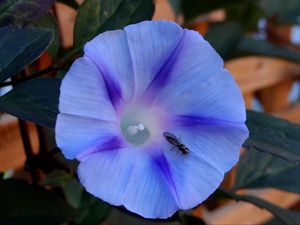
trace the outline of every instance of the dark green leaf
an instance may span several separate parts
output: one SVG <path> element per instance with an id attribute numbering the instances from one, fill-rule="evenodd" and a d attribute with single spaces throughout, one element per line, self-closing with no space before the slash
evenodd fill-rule
<path id="1" fill-rule="evenodd" d="M 251 134 L 244 144 L 244 147 L 248 149 L 251 148 L 258 149 L 256 150 L 267 152 L 273 155 L 294 163 L 300 163 L 300 125 L 294 124 L 285 120 L 281 119 L 262 113 L 247 110 L 247 119 L 246 124 Z"/>
<path id="2" fill-rule="evenodd" d="M 113 209 L 107 221 L 108 224 L 117 225 L 117 224 L 140 225 L 186 225 L 180 222 L 179 223 L 178 213 L 176 213 L 173 216 L 166 219 L 146 219 L 138 215 L 128 211 L 124 208 L 119 207 Z"/>
<path id="3" fill-rule="evenodd" d="M 78 223 L 80 225 L 93 224 L 98 225 L 96 224 L 100 224 L 105 220 L 106 220 L 110 213 L 111 209 L 111 208 L 108 204 L 93 196 L 86 192 L 84 192 L 82 196 L 81 203 L 79 210 L 81 211 L 81 218 L 79 218 Z"/>
<path id="4" fill-rule="evenodd" d="M 51 56 L 55 56 L 57 53 L 59 49 L 60 45 L 60 36 L 58 26 L 56 21 L 53 15 L 49 13 L 43 16 L 33 23 L 33 25 L 37 27 L 46 28 L 52 31 L 54 35 L 53 34 L 53 39 L 48 49 L 47 49 Z"/>
<path id="5" fill-rule="evenodd" d="M 284 223 L 280 220 L 277 218 L 272 218 L 272 219 L 262 225 L 284 225 Z"/>
<path id="6" fill-rule="evenodd" d="M 78 213 L 75 219 L 78 225 L 87 225 L 85 224 L 93 225 L 93 224 L 97 225 L 104 221 L 109 215 L 111 207 L 99 199 L 93 196 L 85 191 L 80 183 L 70 174 L 59 170 L 55 170 L 44 180 L 39 184 L 55 187 L 61 187 L 66 198 L 68 203 L 75 208 L 78 209 Z"/>
<path id="7" fill-rule="evenodd" d="M 83 192 L 83 188 L 82 186 L 73 175 L 64 171 L 60 170 L 53 170 L 42 182 L 41 180 L 40 185 L 44 185 L 52 187 L 61 187 L 64 193 L 68 203 L 75 208 L 78 209 L 80 205 Z"/>
<path id="8" fill-rule="evenodd" d="M 240 40 L 243 34 L 243 30 L 240 24 L 236 22 L 222 22 L 224 23 L 220 23 L 210 26 L 207 33 L 206 32 L 205 38 L 215 49 L 224 59 L 235 47 Z"/>
<path id="9" fill-rule="evenodd" d="M 75 208 L 78 209 L 81 205 L 82 197 L 84 193 L 84 191 L 83 186 L 79 183 L 77 179 L 71 177 L 62 187 L 66 198 L 69 204 Z M 81 212 L 82 215 L 82 210 L 80 210 Z"/>
<path id="10" fill-rule="evenodd" d="M 262 8 L 266 11 L 268 16 L 270 17 L 272 16 L 276 16 L 278 21 L 280 22 L 289 23 L 299 23 L 300 7 L 300 1 L 298 0 L 275 0 L 277 1 L 271 0 L 259 0 L 260 4 Z"/>
<path id="11" fill-rule="evenodd" d="M 193 224 L 202 225 L 206 225 L 206 224 L 202 219 L 195 217 L 191 215 L 183 215 L 182 218 L 184 223 L 182 224 L 187 225 L 195 225 Z"/>
<path id="12" fill-rule="evenodd" d="M 257 30 L 258 20 L 265 16 L 265 13 L 263 9 L 258 6 L 255 2 L 240 2 L 242 3 L 228 5 L 225 9 L 226 11 L 226 19 L 236 21 L 243 25 L 243 26 L 246 30 L 255 31 Z"/>
<path id="13" fill-rule="evenodd" d="M 49 8 L 54 1 L 55 0 L 1 0 L 0 3 L 0 27 L 12 24 L 17 25 L 21 25 L 33 21 L 48 11 Z"/>
<path id="14" fill-rule="evenodd" d="M 54 159 L 58 161 L 62 164 L 64 165 L 65 169 L 65 170 L 70 171 L 71 174 L 76 174 L 77 168 L 79 163 L 78 161 L 74 159 L 75 160 L 69 160 L 65 158 L 61 151 L 58 152 L 58 153 L 54 155 Z"/>
<path id="15" fill-rule="evenodd" d="M 64 171 L 60 170 L 53 170 L 45 179 L 40 182 L 40 185 L 45 185 L 53 187 L 59 187 L 64 185 L 72 179 L 72 175 Z"/>
<path id="16" fill-rule="evenodd" d="M 103 24 L 107 20 L 115 13 L 117 9 L 121 2 L 121 0 L 102 0 L 104 1 L 96 0 L 85 0 L 79 8 L 78 13 L 75 24 L 74 31 L 74 44 L 76 47 L 82 45 L 96 35 L 99 29 Z"/>
<path id="17" fill-rule="evenodd" d="M 176 16 L 177 15 L 181 14 L 182 10 L 182 1 L 184 0 L 169 0 L 169 2 L 175 12 Z"/>
<path id="18" fill-rule="evenodd" d="M 51 30 L 39 28 L 30 28 L 14 29 L 10 27 L 4 27 L 0 29 L 0 82 L 4 81 L 11 76 L 15 75 L 22 69 L 27 65 L 31 63 L 40 56 L 43 52 L 49 45 L 53 37 L 53 33 Z"/>
<path id="19" fill-rule="evenodd" d="M 256 40 L 252 38 L 243 38 L 239 43 L 236 49 L 238 53 L 235 57 L 240 57 L 246 55 L 258 55 L 274 57 L 285 59 L 299 63 L 300 63 L 300 53 L 294 50 L 283 47 L 278 46 L 266 41 L 260 40 Z"/>
<path id="20" fill-rule="evenodd" d="M 0 225 L 31 225 L 35 224 L 52 225 L 58 224 L 69 220 L 75 217 L 76 211 L 61 199 L 49 192 L 39 187 L 29 185 L 22 181 L 13 180 L 0 180 Z"/>
<path id="21" fill-rule="evenodd" d="M 60 2 L 66 5 L 67 5 L 75 10 L 77 10 L 79 8 L 79 4 L 74 0 L 58 0 L 58 2 Z"/>
<path id="22" fill-rule="evenodd" d="M 105 21 L 105 23 L 99 28 L 98 33 L 101 33 L 109 30 L 116 29 L 120 29 L 126 26 L 127 25 L 137 23 L 146 20 L 151 20 L 154 13 L 155 6 L 153 0 L 122 0 L 122 1 L 118 8 L 116 12 L 112 17 Z"/>
<path id="23" fill-rule="evenodd" d="M 300 168 L 300 147 L 300 125 L 292 124 L 287 121 L 269 116 L 265 114 L 249 111 L 247 113 L 247 125 L 250 131 L 250 138 L 244 143 L 244 147 L 249 150 L 242 155 L 238 165 L 235 189 L 244 188 L 261 188 L 272 187 L 300 194 L 300 182 L 299 178 Z"/>
<path id="24" fill-rule="evenodd" d="M 154 5 L 153 0 L 89 0 L 85 0 L 78 10 L 78 14 L 76 19 L 74 31 L 74 39 L 75 47 L 81 46 L 85 43 L 90 40 L 96 35 L 107 30 L 120 29 L 129 24 L 151 19 L 154 12 Z"/>
<path id="25" fill-rule="evenodd" d="M 213 10 L 224 8 L 232 4 L 241 4 L 239 3 L 247 1 L 245 0 L 225 0 L 227 1 L 219 0 L 183 0 L 182 3 L 182 9 L 184 16 L 186 20 L 190 20 L 204 13 L 206 13 Z"/>
<path id="26" fill-rule="evenodd" d="M 28 120 L 46 127 L 55 127 L 56 118 L 58 113 L 58 101 L 59 97 L 61 80 L 56 78 L 38 78 L 26 82 L 21 84 L 17 86 L 12 90 L 0 98 L 0 109 L 21 119 Z"/>
<path id="27" fill-rule="evenodd" d="M 272 214 L 283 222 L 283 224 L 290 225 L 292 225 L 299 224 L 300 218 L 300 213 L 298 212 L 292 211 L 282 208 L 279 207 L 271 203 L 259 198 L 253 196 L 247 195 L 238 195 L 232 192 L 227 191 L 223 191 L 230 197 L 239 201 L 243 201 L 254 204 L 255 205 L 260 208 L 263 208 L 267 210 L 272 213 Z"/>
<path id="28" fill-rule="evenodd" d="M 275 188 L 283 190 L 300 194 L 300 179 L 299 181 L 300 168 L 299 164 L 293 164 L 272 155 L 254 150 L 249 150 L 242 155 L 238 165 L 237 173 L 236 178 L 235 189 L 246 188 Z"/>
<path id="29" fill-rule="evenodd" d="M 40 184 L 55 187 L 61 187 L 66 198 L 68 203 L 75 208 L 78 209 L 78 213 L 75 219 L 78 225 L 84 225 L 88 224 L 93 225 L 93 224 L 97 225 L 104 221 L 109 215 L 111 207 L 99 199 L 84 191 L 83 186 L 70 174 L 63 171 L 58 170 L 54 170 L 53 172 L 49 174 L 47 178 L 43 180 Z"/>
<path id="30" fill-rule="evenodd" d="M 67 73 L 68 71 L 63 69 L 61 70 L 57 73 L 56 77 L 59 78 L 63 79 Z"/>

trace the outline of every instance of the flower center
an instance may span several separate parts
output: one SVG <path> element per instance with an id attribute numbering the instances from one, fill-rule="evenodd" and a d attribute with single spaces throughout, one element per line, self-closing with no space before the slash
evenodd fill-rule
<path id="1" fill-rule="evenodd" d="M 160 129 L 159 114 L 157 110 L 146 108 L 148 107 L 139 107 L 136 106 L 132 107 L 128 107 L 128 109 L 123 112 L 121 119 L 121 130 L 124 137 L 128 142 L 132 144 L 137 146 L 146 144 L 150 139 L 154 137 L 158 134 Z"/>
<path id="2" fill-rule="evenodd" d="M 127 141 L 132 144 L 137 145 L 141 145 L 145 144 L 150 137 L 150 131 L 142 122 L 135 120 L 129 120 L 123 119 L 121 122 L 121 129 L 124 136 Z"/>

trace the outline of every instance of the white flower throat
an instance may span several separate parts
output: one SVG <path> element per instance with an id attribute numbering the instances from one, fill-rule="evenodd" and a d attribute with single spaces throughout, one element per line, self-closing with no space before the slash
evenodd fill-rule
<path id="1" fill-rule="evenodd" d="M 130 143 L 134 145 L 142 145 L 146 143 L 149 139 L 151 134 L 149 129 L 141 122 L 137 121 L 122 119 L 121 123 L 121 127 L 122 133 L 126 140 Z"/>
<path id="2" fill-rule="evenodd" d="M 123 113 L 121 117 L 121 122 L 120 124 L 122 133 L 126 141 L 134 145 L 142 145 L 146 144 L 149 140 L 158 134 L 160 129 L 160 122 L 159 115 L 157 110 L 150 109 L 146 107 L 137 106 L 133 106 L 127 108 Z"/>

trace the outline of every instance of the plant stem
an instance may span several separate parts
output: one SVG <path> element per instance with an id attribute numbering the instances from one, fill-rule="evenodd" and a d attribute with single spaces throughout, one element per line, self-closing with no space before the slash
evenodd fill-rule
<path id="1" fill-rule="evenodd" d="M 22 82 L 24 82 L 28 80 L 36 78 L 53 71 L 60 70 L 61 68 L 50 66 L 45 69 L 32 74 L 27 76 L 22 76 L 20 79 L 12 81 L 4 82 L 0 83 L 0 88 L 3 87 L 12 85 L 16 85 Z"/>
<path id="2" fill-rule="evenodd" d="M 41 126 L 36 124 L 36 126 L 39 142 L 39 154 L 47 153 L 48 151 L 48 147 L 47 140 L 45 132 L 45 129 Z"/>
<path id="3" fill-rule="evenodd" d="M 25 154 L 26 155 L 25 170 L 28 170 L 31 176 L 32 182 L 33 183 L 35 184 L 38 183 L 39 179 L 39 177 L 37 172 L 34 167 L 33 163 L 35 156 L 34 152 L 33 151 L 31 143 L 30 138 L 28 127 L 26 121 L 22 120 L 23 119 L 18 119 L 18 122 L 21 136 Z M 26 72 L 27 74 L 26 68 L 22 70 L 20 74 L 21 76 L 21 78 L 17 79 L 17 77 L 12 77 L 12 86 L 14 87 L 18 81 L 20 79 L 24 79 L 26 76 Z"/>
<path id="4" fill-rule="evenodd" d="M 72 58 L 82 50 L 82 47 L 80 46 L 76 48 L 75 48 L 64 57 L 53 65 L 50 66 L 40 71 L 39 71 L 27 76 L 22 76 L 20 79 L 12 81 L 4 82 L 0 83 L 0 88 L 3 87 L 7 86 L 16 85 L 23 82 L 39 77 L 53 71 L 63 70 L 62 66 L 64 65 Z"/>
<path id="5" fill-rule="evenodd" d="M 25 169 L 29 169 L 28 170 L 31 175 L 32 183 L 36 183 L 39 181 L 39 177 L 37 172 L 32 164 L 33 160 L 35 156 L 34 152 L 33 152 L 27 125 L 26 122 L 20 119 L 18 119 L 19 127 L 23 144 L 24 149 L 27 160 L 26 159 Z"/>
<path id="6" fill-rule="evenodd" d="M 82 46 L 78 46 L 80 47 L 77 47 L 73 49 L 62 58 L 57 62 L 54 65 L 58 67 L 64 66 L 68 61 L 74 57 L 74 55 L 78 54 L 82 50 Z"/>

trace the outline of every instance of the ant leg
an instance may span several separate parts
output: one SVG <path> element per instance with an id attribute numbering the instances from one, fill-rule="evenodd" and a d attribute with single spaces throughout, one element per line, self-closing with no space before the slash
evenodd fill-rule
<path id="1" fill-rule="evenodd" d="M 180 142 L 181 143 L 182 143 L 181 136 L 180 134 L 178 139 Z"/>

